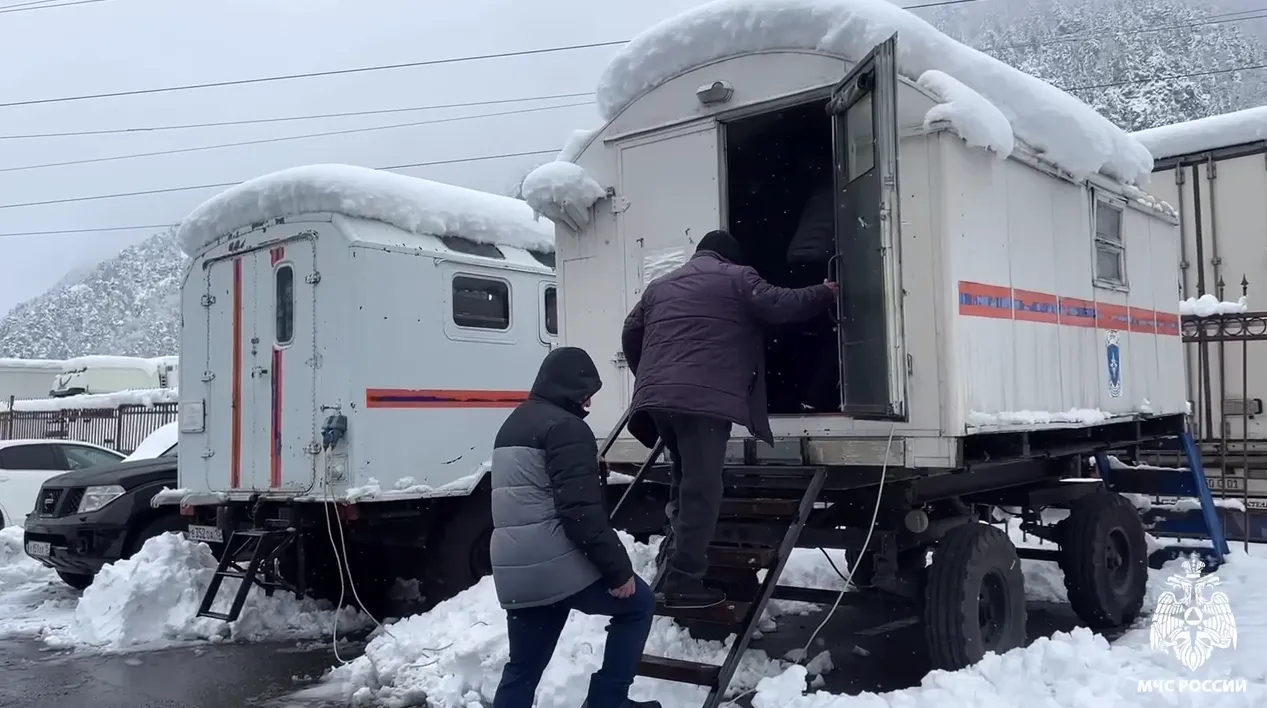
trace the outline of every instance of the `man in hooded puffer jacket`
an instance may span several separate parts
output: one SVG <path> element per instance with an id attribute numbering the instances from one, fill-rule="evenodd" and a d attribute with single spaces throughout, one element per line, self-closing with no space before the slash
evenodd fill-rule
<path id="1" fill-rule="evenodd" d="M 602 666 L 591 678 L 585 708 L 660 708 L 659 703 L 630 701 L 628 696 L 651 626 L 656 603 L 648 585 L 634 573 L 626 550 L 609 522 L 602 494 L 595 436 L 584 420 L 590 400 L 602 385 L 595 363 L 584 349 L 565 347 L 551 351 L 542 362 L 528 400 L 516 407 L 496 435 L 492 460 L 492 513 L 494 525 L 491 553 L 495 589 L 506 614 L 510 656 L 493 701 L 493 708 L 531 708 L 537 688 L 571 611 L 611 616 Z"/>

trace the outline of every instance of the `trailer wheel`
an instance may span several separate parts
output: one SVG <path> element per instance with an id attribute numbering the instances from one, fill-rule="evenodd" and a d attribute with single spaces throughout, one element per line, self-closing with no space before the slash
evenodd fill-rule
<path id="1" fill-rule="evenodd" d="M 938 543 L 928 571 L 923 615 L 926 639 L 933 668 L 954 671 L 976 663 L 988 652 L 1002 653 L 1024 645 L 1026 638 L 1026 613 L 1023 576 L 1019 557 L 1007 534 L 989 525 L 972 522 L 952 528 Z"/>
<path id="2" fill-rule="evenodd" d="M 1148 569 L 1148 553 L 1144 526 L 1135 508 L 1121 495 L 1109 492 L 1099 492 L 1082 497 L 1071 505 L 1069 517 L 1064 521 L 1059 564 L 1065 575 L 1065 583 L 1070 604 L 1079 618 L 1091 628 L 1105 629 L 1129 624 L 1139 616 L 1146 592 Z"/>
<path id="3" fill-rule="evenodd" d="M 490 550 L 493 527 L 489 492 L 481 486 L 464 498 L 449 500 L 448 508 L 436 525 L 433 539 L 427 543 L 425 577 L 428 603 L 434 605 L 467 589 L 492 572 Z"/>

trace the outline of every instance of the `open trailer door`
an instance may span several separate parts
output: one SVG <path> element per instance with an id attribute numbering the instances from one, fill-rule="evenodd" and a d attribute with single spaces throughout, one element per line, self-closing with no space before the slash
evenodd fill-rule
<path id="1" fill-rule="evenodd" d="M 840 285 L 838 338 L 840 343 L 842 411 L 856 418 L 904 419 L 906 379 L 905 350 L 902 333 L 898 191 L 898 160 L 896 34 L 875 48 L 855 66 L 835 88 L 827 108 L 833 117 L 834 182 L 837 201 L 835 272 Z"/>

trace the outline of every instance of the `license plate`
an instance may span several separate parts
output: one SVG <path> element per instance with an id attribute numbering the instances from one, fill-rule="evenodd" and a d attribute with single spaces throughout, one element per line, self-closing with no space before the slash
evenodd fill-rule
<path id="1" fill-rule="evenodd" d="M 223 543 L 223 533 L 218 527 L 212 526 L 192 525 L 188 527 L 187 535 L 190 540 L 199 542 L 214 543 Z"/>
<path id="2" fill-rule="evenodd" d="M 27 554 L 32 556 L 47 557 L 51 554 L 51 544 L 48 542 L 28 541 L 25 546 Z"/>

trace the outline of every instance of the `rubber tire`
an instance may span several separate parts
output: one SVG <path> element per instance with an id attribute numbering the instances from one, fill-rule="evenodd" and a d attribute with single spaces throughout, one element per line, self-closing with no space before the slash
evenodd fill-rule
<path id="1" fill-rule="evenodd" d="M 989 650 L 999 654 L 1026 645 L 1026 611 L 1024 581 L 1017 551 L 1006 533 L 990 525 L 971 522 L 952 528 L 937 544 L 932 564 L 928 567 L 923 612 L 925 635 L 932 668 L 955 671 L 977 663 Z M 978 614 L 979 599 L 985 578 L 992 572 L 1000 578 L 1004 616 L 998 637 L 992 646 L 986 646 L 979 623 Z"/>
<path id="2" fill-rule="evenodd" d="M 95 576 L 88 574 L 70 573 L 57 571 L 58 577 L 67 585 L 76 590 L 84 590 L 92 584 Z"/>
<path id="3" fill-rule="evenodd" d="M 1090 628 L 1107 629 L 1131 624 L 1140 615 L 1147 589 L 1148 569 L 1148 552 L 1144 526 L 1135 507 L 1120 494 L 1104 491 L 1082 497 L 1071 505 L 1069 517 L 1062 522 L 1059 564 L 1064 573 L 1068 599 L 1076 615 Z M 1111 535 L 1116 532 L 1121 537 L 1128 555 L 1125 561 L 1127 577 L 1120 591 L 1113 588 L 1106 560 Z"/>
<path id="4" fill-rule="evenodd" d="M 183 517 L 175 513 L 167 513 L 151 519 L 132 534 L 126 546 L 123 559 L 130 558 L 141 549 L 147 540 L 169 532 L 186 532 L 189 522 Z"/>
<path id="5" fill-rule="evenodd" d="M 467 589 L 492 572 L 489 546 L 493 527 L 489 490 L 478 488 L 465 498 L 448 499 L 448 508 L 436 525 L 433 539 L 428 542 L 425 554 L 425 566 L 420 576 L 424 581 L 427 605 L 433 605 L 450 598 Z"/>

